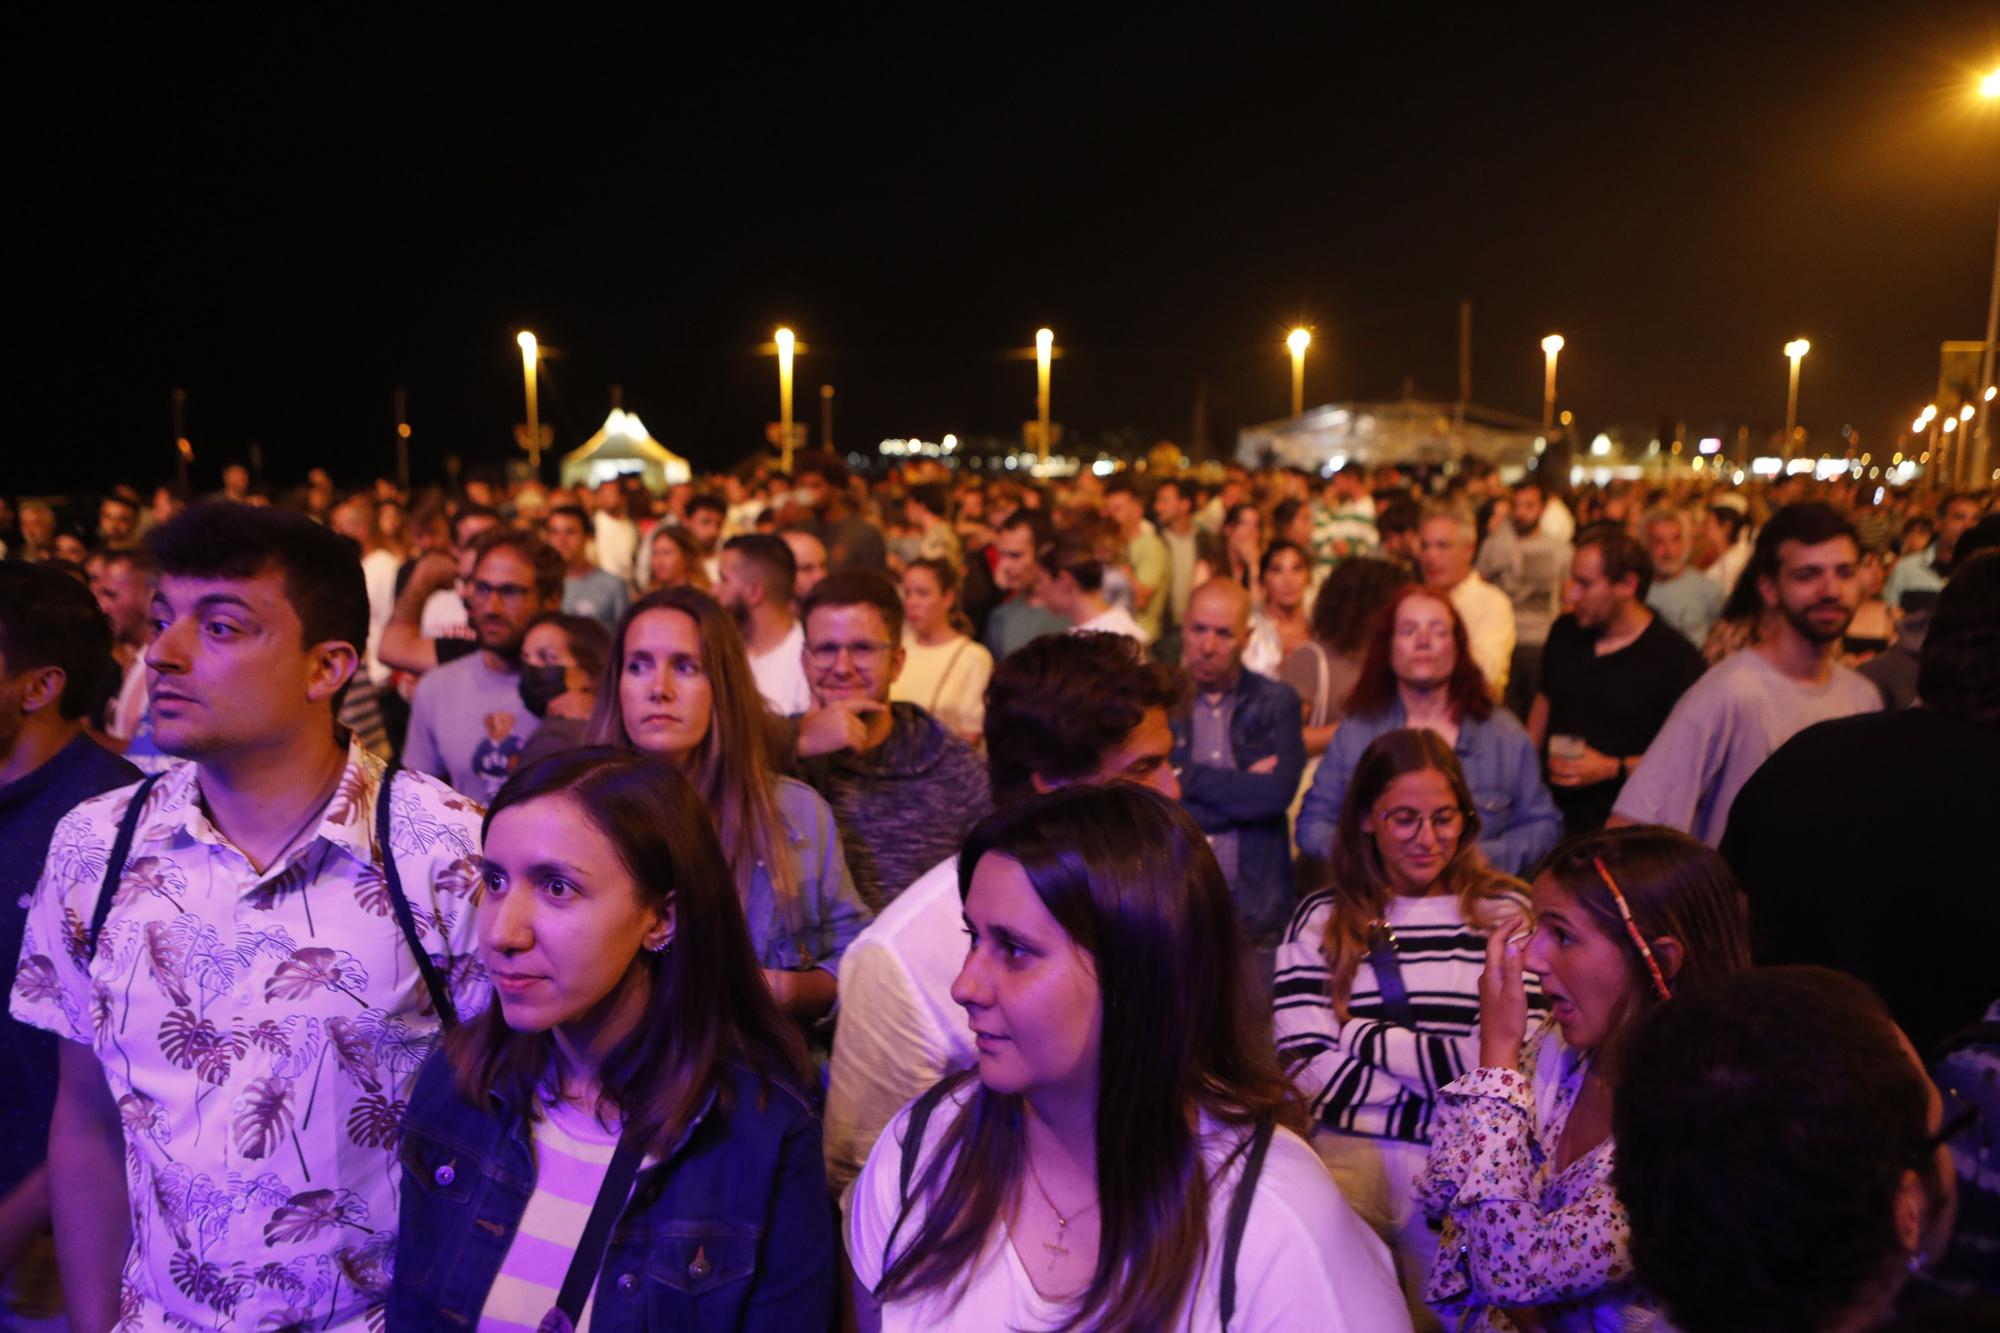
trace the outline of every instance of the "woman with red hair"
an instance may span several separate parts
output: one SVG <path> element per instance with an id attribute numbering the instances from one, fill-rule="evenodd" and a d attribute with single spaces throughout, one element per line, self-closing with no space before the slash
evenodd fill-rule
<path id="1" fill-rule="evenodd" d="M 1369 646 L 1360 675 L 1297 817 L 1296 840 L 1301 851 L 1323 860 L 1329 856 L 1350 778 L 1363 752 L 1380 735 L 1407 726 L 1435 731 L 1455 752 L 1477 806 L 1481 825 L 1479 847 L 1494 870 L 1522 876 L 1561 838 L 1563 821 L 1542 779 L 1537 753 L 1524 728 L 1511 714 L 1494 706 L 1484 677 L 1471 655 L 1465 625 L 1444 595 L 1413 584 L 1397 593 Z"/>

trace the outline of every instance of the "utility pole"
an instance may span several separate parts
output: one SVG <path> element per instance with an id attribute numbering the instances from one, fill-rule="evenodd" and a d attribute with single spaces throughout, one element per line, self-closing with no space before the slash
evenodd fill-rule
<path id="1" fill-rule="evenodd" d="M 821 410 L 820 408 L 822 448 L 828 451 L 833 451 L 835 447 L 832 427 L 833 413 L 834 387 L 829 384 L 821 384 L 820 389 Z"/>
<path id="2" fill-rule="evenodd" d="M 192 447 L 185 428 L 184 411 L 187 394 L 185 389 L 177 387 L 171 390 L 171 411 L 176 453 L 177 480 L 181 493 L 191 498 L 189 479 L 189 465 L 192 459 Z"/>
<path id="3" fill-rule="evenodd" d="M 407 420 L 407 397 L 405 388 L 399 386 L 394 389 L 392 394 L 395 429 L 398 486 L 400 491 L 407 496 L 410 487 L 408 446 L 411 430 Z"/>

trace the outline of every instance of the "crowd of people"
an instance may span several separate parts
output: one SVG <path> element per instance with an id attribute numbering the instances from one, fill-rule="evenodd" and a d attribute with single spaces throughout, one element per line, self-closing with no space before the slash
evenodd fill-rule
<path id="1" fill-rule="evenodd" d="M 1798 476 L 1736 488 L 1688 477 L 1571 488 L 1464 459 L 1444 470 L 1135 469 L 1030 482 L 914 461 L 869 478 L 811 451 L 653 492 L 634 474 L 580 487 L 476 477 L 449 491 L 337 486 L 324 470 L 276 495 L 233 465 L 212 497 L 114 487 L 94 505 L 0 501 L 0 938 L 10 1012 L 0 1019 L 0 1325 L 37 1329 L 1096 1329 L 1837 1330 L 1990 1327 L 2000 1295 L 1999 892 L 1984 826 L 2000 787 L 2000 528 L 1994 496 L 1889 491 Z"/>

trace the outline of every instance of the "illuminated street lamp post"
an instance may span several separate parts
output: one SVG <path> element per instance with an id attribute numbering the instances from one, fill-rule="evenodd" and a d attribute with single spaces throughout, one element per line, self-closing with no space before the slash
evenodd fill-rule
<path id="1" fill-rule="evenodd" d="M 1811 348 L 1807 339 L 1799 338 L 1786 343 L 1783 351 L 1790 361 L 1788 399 L 1783 453 L 1788 462 L 1794 453 L 1800 368 L 1801 361 Z"/>
<path id="2" fill-rule="evenodd" d="M 789 475 L 792 467 L 793 367 L 795 340 L 793 331 L 781 326 L 774 333 L 779 375 L 781 471 Z"/>
<path id="3" fill-rule="evenodd" d="M 527 445 L 531 467 L 538 479 L 541 442 L 538 408 L 538 344 L 535 334 L 523 330 L 517 336 L 517 342 L 522 352 L 527 414 Z"/>
<path id="4" fill-rule="evenodd" d="M 1558 354 L 1565 345 L 1564 338 L 1559 334 L 1551 334 L 1542 339 L 1541 347 L 1545 354 L 1545 377 L 1542 426 L 1545 435 L 1553 428 L 1556 397 L 1556 379 Z"/>
<path id="5" fill-rule="evenodd" d="M 1047 328 L 1040 328 L 1035 335 L 1037 366 L 1037 405 L 1039 429 L 1039 456 L 1043 474 L 1046 475 L 1050 449 L 1051 419 L 1051 365 L 1053 354 L 1053 332 Z"/>
<path id="6" fill-rule="evenodd" d="M 1967 451 L 1972 465 L 1967 475 L 1968 485 L 1982 488 L 1989 478 L 1993 460 L 1993 386 L 1995 382 L 1996 352 L 2000 349 L 2000 290 L 2000 227 L 1997 226 L 1994 265 L 1979 387 L 1980 398 L 1978 425 L 1973 442 L 1975 449 Z M 1989 102 L 2000 103 L 2000 67 L 1981 78 L 1979 89 L 1981 97 Z"/>
<path id="7" fill-rule="evenodd" d="M 1305 353 L 1311 342 L 1311 334 L 1305 328 L 1295 328 L 1289 335 L 1286 341 L 1291 354 L 1292 380 L 1291 414 L 1296 417 L 1303 413 L 1304 390 L 1303 383 Z"/>

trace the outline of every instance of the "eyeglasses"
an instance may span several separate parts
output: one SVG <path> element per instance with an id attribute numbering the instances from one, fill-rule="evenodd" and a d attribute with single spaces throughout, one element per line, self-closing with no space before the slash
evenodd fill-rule
<path id="1" fill-rule="evenodd" d="M 1440 808 L 1426 817 L 1422 812 L 1408 807 L 1395 807 L 1381 814 L 1378 819 L 1398 841 L 1409 841 L 1416 838 L 1424 824 L 1428 823 L 1436 836 L 1443 840 L 1455 837 L 1465 825 L 1465 812 L 1457 807 Z"/>
<path id="2" fill-rule="evenodd" d="M 864 670 L 872 669 L 893 646 L 887 643 L 865 641 L 850 643 L 820 643 L 807 645 L 807 658 L 817 670 L 828 671 L 836 666 L 843 652 L 847 653 L 855 666 Z"/>
<path id="3" fill-rule="evenodd" d="M 492 584 L 479 579 L 470 584 L 472 595 L 478 598 L 485 599 L 497 598 L 509 602 L 517 601 L 534 593 L 535 589 L 531 586 L 515 584 Z"/>

